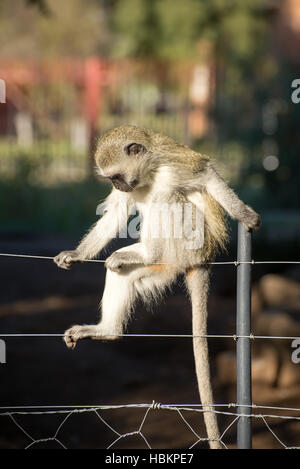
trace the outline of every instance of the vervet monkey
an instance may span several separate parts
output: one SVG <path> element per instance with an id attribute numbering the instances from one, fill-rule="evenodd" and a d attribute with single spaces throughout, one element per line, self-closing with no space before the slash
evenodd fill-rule
<path id="1" fill-rule="evenodd" d="M 108 132 L 99 140 L 95 156 L 97 170 L 101 177 L 111 181 L 114 187 L 105 202 L 104 214 L 83 239 L 74 251 L 63 251 L 53 259 L 60 268 L 69 269 L 73 263 L 90 259 L 97 255 L 116 234 L 117 230 L 126 227 L 131 206 L 135 205 L 142 217 L 139 242 L 113 252 L 105 261 L 107 271 L 104 291 L 101 303 L 101 321 L 96 325 L 75 325 L 65 332 L 64 341 L 69 348 L 74 348 L 79 339 L 88 338 L 104 340 L 114 339 L 121 335 L 137 298 L 141 298 L 147 303 L 159 297 L 164 290 L 173 283 L 179 274 L 184 274 L 192 305 L 193 321 L 193 343 L 199 391 L 204 411 L 204 417 L 211 448 L 221 448 L 217 419 L 212 407 L 213 399 L 210 378 L 207 338 L 203 337 L 207 334 L 207 298 L 209 287 L 209 262 L 213 261 L 219 247 L 226 246 L 227 234 L 224 209 L 234 218 L 242 222 L 247 230 L 259 228 L 261 218 L 253 209 L 243 203 L 217 173 L 208 157 L 198 153 L 172 139 L 149 130 L 130 125 L 124 125 Z M 153 209 L 161 204 L 171 208 L 165 212 L 174 224 L 170 229 L 164 218 L 160 219 Z M 184 217 L 184 209 L 191 206 L 192 215 L 187 223 Z M 187 227 L 187 233 L 179 233 L 184 223 Z M 173 212 L 174 205 L 182 211 Z M 158 226 L 161 232 L 157 237 Z M 191 232 L 194 236 L 191 242 Z"/>

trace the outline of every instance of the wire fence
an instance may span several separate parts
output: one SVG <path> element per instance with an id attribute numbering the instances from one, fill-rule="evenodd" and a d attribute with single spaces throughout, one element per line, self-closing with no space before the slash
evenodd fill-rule
<path id="1" fill-rule="evenodd" d="M 165 404 L 154 402 L 146 404 L 93 405 L 47 406 L 0 406 L 0 417 L 9 418 L 28 440 L 26 449 L 38 444 L 53 441 L 61 448 L 68 449 L 61 435 L 62 428 L 72 415 L 92 413 L 114 434 L 106 449 L 115 448 L 119 441 L 135 435 L 141 439 L 145 448 L 152 449 L 150 438 L 145 435 L 144 428 L 150 412 L 163 410 L 175 412 L 191 433 L 192 440 L 189 449 L 193 449 L 200 443 L 209 441 L 210 439 L 200 436 L 186 416 L 186 412 L 200 413 L 204 412 L 201 404 Z M 255 335 L 248 329 L 237 327 L 237 334 L 210 334 L 198 336 L 190 334 L 119 334 L 118 337 L 165 338 L 165 339 L 203 337 L 211 339 L 227 338 L 237 342 L 237 402 L 222 404 L 208 404 L 214 408 L 213 413 L 225 416 L 230 420 L 225 429 L 218 440 L 224 449 L 228 449 L 228 443 L 224 442 L 233 426 L 237 425 L 237 447 L 242 448 L 250 448 L 252 443 L 251 420 L 258 420 L 269 431 L 280 446 L 285 449 L 300 449 L 300 446 L 289 446 L 271 427 L 273 421 L 292 421 L 300 424 L 300 408 L 294 407 L 283 407 L 256 405 L 252 402 L 251 381 L 251 367 L 250 342 L 259 339 L 269 339 L 294 340 L 300 338 L 296 336 L 287 336 Z M 239 319 L 242 325 L 245 318 L 249 319 L 247 327 L 250 327 L 250 301 L 246 302 L 250 294 L 250 282 L 249 269 L 255 264 L 300 264 L 300 261 L 260 261 L 252 260 L 249 256 L 250 251 L 243 245 L 237 260 L 224 262 L 212 262 L 211 265 L 231 265 L 244 268 L 238 275 L 238 294 L 237 315 L 243 314 Z M 42 438 L 35 438 L 27 427 L 17 419 L 22 415 L 32 416 L 42 415 L 47 416 L 53 414 L 62 415 L 62 419 L 52 434 Z M 104 416 L 106 411 L 119 409 L 146 409 L 139 424 L 129 432 L 122 432 L 110 424 Z M 0 337 L 22 337 L 26 338 L 47 337 L 60 338 L 65 336 L 61 333 L 0 333 Z M 1 256 L 45 260 L 53 260 L 53 257 L 24 254 L 0 253 Z M 239 239 L 245 241 L 244 235 L 239 226 Z M 105 260 L 96 259 L 83 262 L 92 262 L 105 263 Z M 245 245 L 251 246 L 251 234 Z M 243 258 L 243 248 L 247 259 Z M 239 367 L 243 370 L 239 372 Z M 238 302 L 242 299 L 242 303 Z M 263 413 L 267 411 L 271 413 Z"/>
<path id="2" fill-rule="evenodd" d="M 9 418 L 19 430 L 21 430 L 29 442 L 24 449 L 28 449 L 35 445 L 52 441 L 64 449 L 68 449 L 60 434 L 63 427 L 70 417 L 76 415 L 86 413 L 93 413 L 113 434 L 111 440 L 105 449 L 111 449 L 115 447 L 119 441 L 133 436 L 137 436 L 142 439 L 146 449 L 153 449 L 150 438 L 143 433 L 147 418 L 150 412 L 162 410 L 175 412 L 191 433 L 191 443 L 188 449 L 193 449 L 200 443 L 212 441 L 212 439 L 201 437 L 183 413 L 190 412 L 203 413 L 202 404 L 165 404 L 153 402 L 149 404 L 96 405 L 60 406 L 20 406 L 0 407 L 0 416 Z M 260 420 L 266 428 L 273 436 L 283 449 L 300 449 L 300 446 L 288 446 L 275 432 L 271 427 L 267 420 L 285 420 L 300 421 L 300 408 L 265 406 L 251 404 L 252 413 L 246 414 L 221 410 L 214 410 L 214 414 L 226 416 L 231 420 L 223 431 L 218 440 L 224 449 L 228 449 L 228 445 L 223 441 L 230 429 L 243 417 Z M 62 415 L 62 418 L 54 432 L 48 436 L 41 438 L 35 438 L 27 427 L 18 421 L 18 416 L 36 416 L 41 415 L 48 416 L 53 414 Z M 122 433 L 108 422 L 103 415 L 107 411 L 121 409 L 146 409 L 138 425 L 130 431 Z M 254 413 L 255 409 L 260 411 L 264 409 L 283 412 L 298 412 L 298 416 L 276 414 L 274 413 Z M 229 403 L 227 404 L 209 404 L 218 409 L 223 408 L 235 408 L 242 407 L 235 403 Z"/>

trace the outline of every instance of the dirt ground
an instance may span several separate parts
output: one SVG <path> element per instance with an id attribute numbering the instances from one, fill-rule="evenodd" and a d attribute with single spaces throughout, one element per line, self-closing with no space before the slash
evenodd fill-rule
<path id="1" fill-rule="evenodd" d="M 179 338 L 144 338 L 130 337 L 114 342 L 81 341 L 73 352 L 67 349 L 61 338 L 32 338 L 12 337 L 6 339 L 7 363 L 0 366 L 1 379 L 0 406 L 48 406 L 141 404 L 155 402 L 166 404 L 199 403 L 198 398 L 191 340 Z M 1 257 L 0 262 L 1 289 L 0 300 L 0 333 L 61 333 L 73 324 L 94 323 L 98 317 L 98 304 L 103 290 L 105 270 L 102 264 L 81 264 L 68 271 L 59 270 L 51 261 L 7 258 Z M 72 413 L 64 423 L 56 436 L 66 448 L 107 448 L 122 434 L 136 432 L 140 427 L 146 412 L 146 408 L 120 408 L 97 412 Z M 141 433 L 129 435 L 115 442 L 114 448 L 146 448 L 145 436 L 152 448 L 188 448 L 199 440 L 192 430 L 202 437 L 206 436 L 201 413 L 195 412 L 150 409 L 142 426 Z M 171 293 L 154 311 L 147 311 L 140 303 L 128 329 L 128 333 L 191 334 L 191 313 L 188 299 L 185 295 L 181 278 Z M 24 448 L 35 440 L 51 438 L 68 414 L 0 416 L 0 448 Z M 233 334 L 235 310 L 235 270 L 227 266 L 219 266 L 213 270 L 212 289 L 209 304 L 209 334 Z M 52 256 L 64 249 L 71 249 L 76 241 L 71 239 L 31 237 L 27 239 L 0 239 L 0 251 Z M 300 407 L 300 385 L 295 385 L 280 390 L 263 384 L 253 384 L 254 403 L 262 405 Z M 235 402 L 235 384 L 219 382 L 215 358 L 223 351 L 234 351 L 235 344 L 229 339 L 209 339 L 216 403 Z M 300 421 L 268 418 L 266 422 L 281 441 L 288 446 L 300 445 Z M 261 418 L 253 421 L 254 433 L 253 443 L 255 448 L 283 448 Z M 235 448 L 236 424 L 232 424 L 222 439 L 228 448 Z M 60 442 L 50 441 L 36 442 L 32 448 L 60 448 Z M 235 417 L 220 415 L 219 422 L 223 432 Z M 194 448 L 207 448 L 206 442 L 199 442 Z M 19 426 L 23 428 L 33 439 L 26 435 Z"/>

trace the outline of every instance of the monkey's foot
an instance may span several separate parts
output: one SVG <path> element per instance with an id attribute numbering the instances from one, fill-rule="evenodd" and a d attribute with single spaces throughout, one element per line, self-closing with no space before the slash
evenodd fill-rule
<path id="1" fill-rule="evenodd" d="M 96 340 L 115 340 L 119 338 L 118 333 L 114 332 L 104 331 L 101 326 L 95 325 L 76 325 L 65 331 L 63 340 L 64 340 L 68 348 L 73 349 L 75 348 L 76 344 L 79 339 L 86 339 L 88 338 Z"/>

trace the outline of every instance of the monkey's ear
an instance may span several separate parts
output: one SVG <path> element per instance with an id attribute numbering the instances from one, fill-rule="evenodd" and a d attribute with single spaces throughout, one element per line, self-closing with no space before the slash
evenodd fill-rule
<path id="1" fill-rule="evenodd" d="M 141 144 L 135 143 L 134 142 L 125 146 L 124 150 L 128 156 L 132 156 L 140 154 L 144 154 L 147 151 L 145 147 Z"/>

